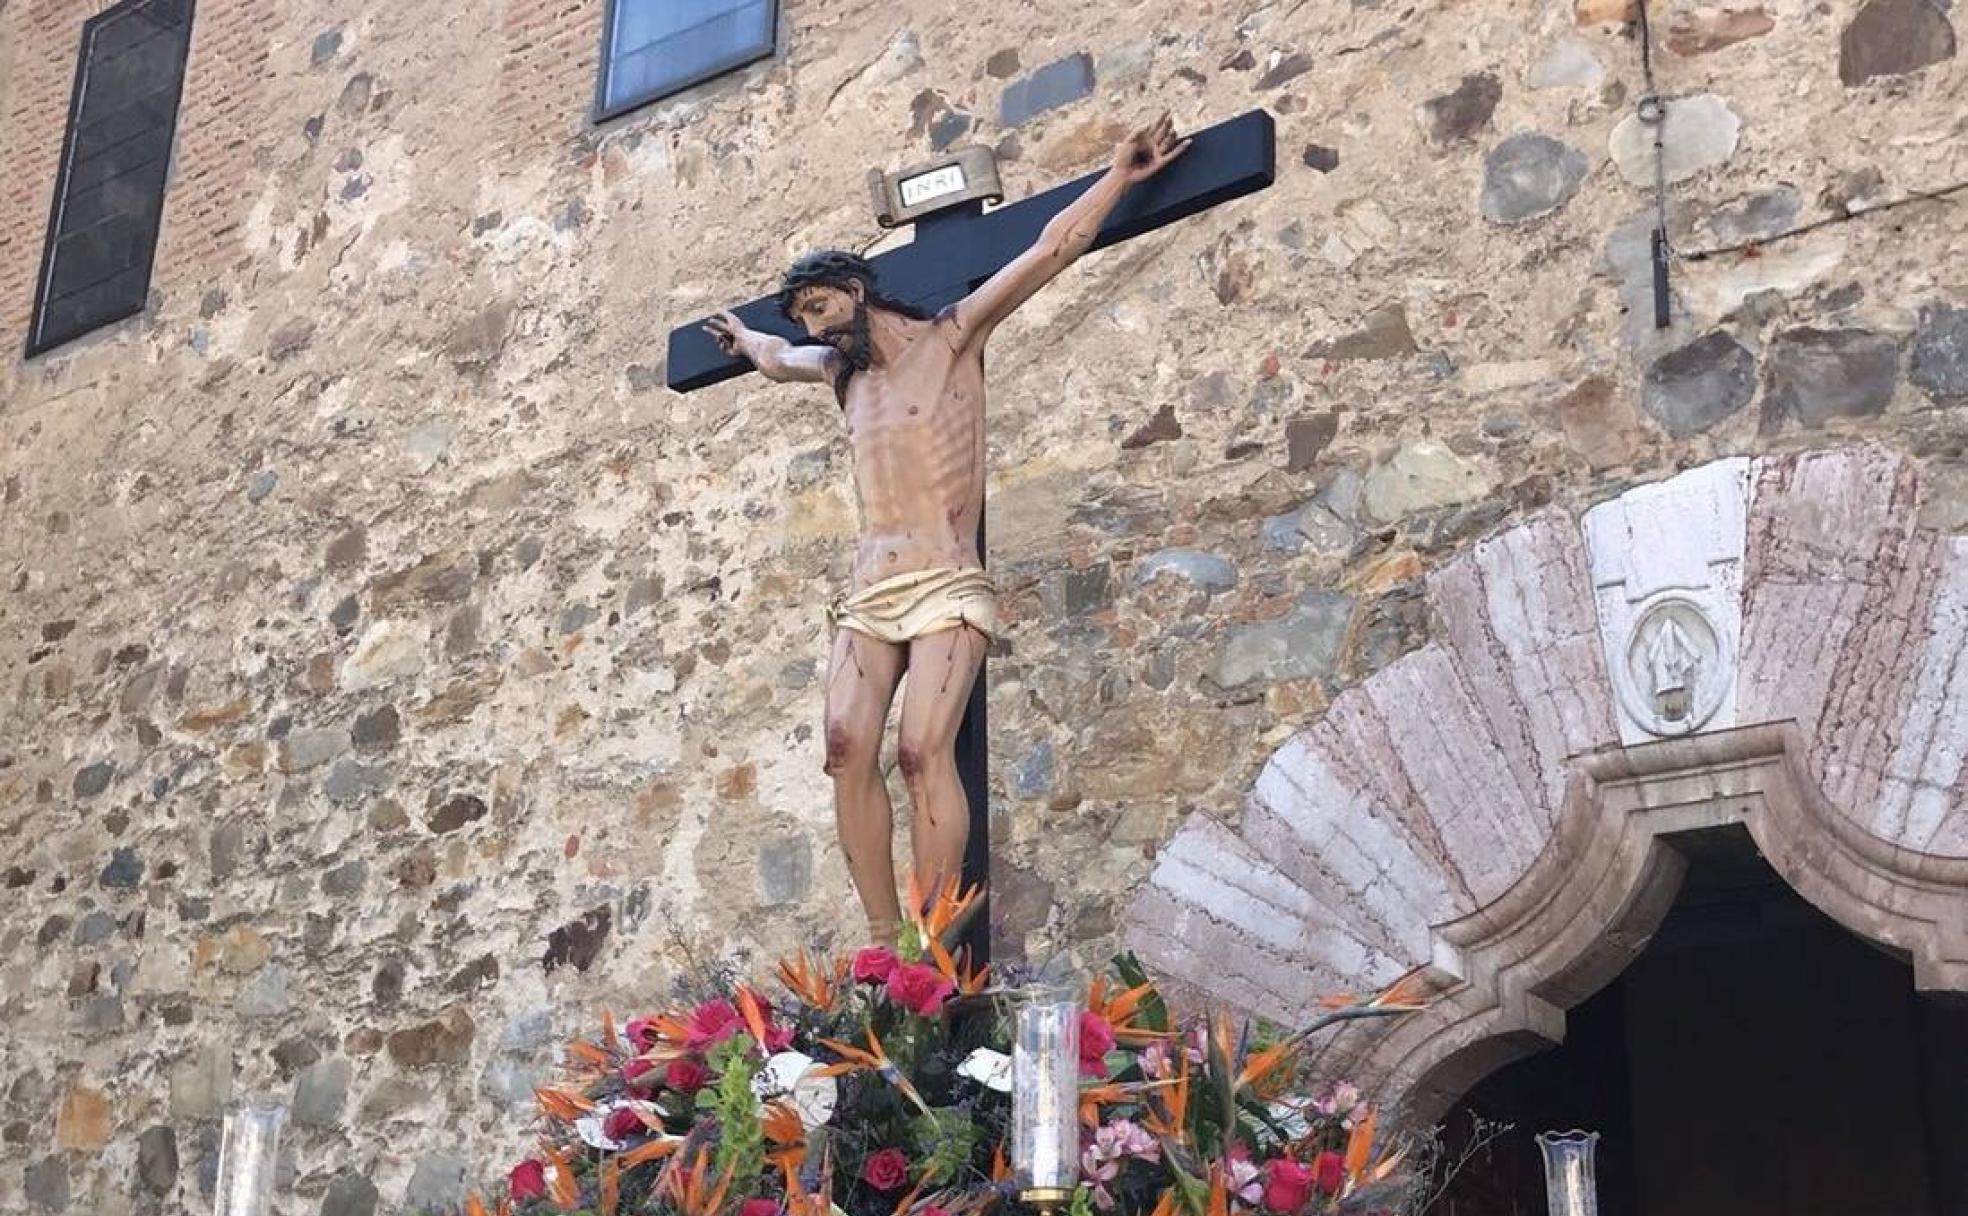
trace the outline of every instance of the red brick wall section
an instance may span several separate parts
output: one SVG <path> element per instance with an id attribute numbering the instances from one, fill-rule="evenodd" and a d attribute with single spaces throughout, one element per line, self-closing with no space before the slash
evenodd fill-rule
<path id="1" fill-rule="evenodd" d="M 198 0 L 170 179 L 153 278 L 153 288 L 169 293 L 190 292 L 193 298 L 241 255 L 241 227 L 254 198 L 254 145 L 275 139 L 260 105 L 268 81 L 268 59 L 275 18 L 273 0 Z"/>
<path id="2" fill-rule="evenodd" d="M 201 0 L 197 7 L 153 284 L 166 292 L 180 284 L 192 286 L 217 276 L 237 249 L 237 234 L 251 195 L 245 186 L 252 166 L 255 106 L 265 82 L 273 0 Z M 0 38 L 5 40 L 8 73 L 0 129 L 0 161 L 8 170 L 0 179 L 0 357 L 18 357 L 29 324 L 83 22 L 111 5 L 107 0 L 33 0 L 0 8 Z"/>
<path id="3" fill-rule="evenodd" d="M 506 0 L 495 118 L 503 152 L 535 157 L 544 149 L 572 138 L 583 129 L 592 110 L 605 0 Z"/>

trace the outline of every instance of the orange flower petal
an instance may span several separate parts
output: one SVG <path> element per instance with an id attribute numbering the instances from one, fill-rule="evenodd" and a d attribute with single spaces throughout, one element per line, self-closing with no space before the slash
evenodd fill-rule
<path id="1" fill-rule="evenodd" d="M 623 1153 L 620 1158 L 623 1165 L 629 1167 L 669 1157 L 681 1147 L 683 1141 L 682 1137 L 672 1138 L 653 1139 Z"/>
<path id="2" fill-rule="evenodd" d="M 1366 1116 L 1357 1122 L 1352 1130 L 1345 1150 L 1344 1167 L 1348 1176 L 1356 1183 L 1361 1182 L 1370 1156 L 1375 1130 L 1376 1113 L 1370 1109 Z"/>

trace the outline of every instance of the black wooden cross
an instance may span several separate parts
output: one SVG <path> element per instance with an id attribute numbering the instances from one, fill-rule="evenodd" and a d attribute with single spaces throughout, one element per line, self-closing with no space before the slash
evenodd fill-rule
<path id="1" fill-rule="evenodd" d="M 963 297 L 1030 246 L 1053 216 L 1093 185 L 1102 175 L 1096 172 L 986 214 L 977 200 L 918 220 L 913 242 L 872 258 L 882 292 L 931 313 Z M 1270 114 L 1254 110 L 1196 133 L 1189 150 L 1155 177 L 1131 187 L 1108 216 L 1091 248 L 1099 250 L 1272 185 L 1275 171 L 1275 131 Z M 986 884 L 986 905 L 972 926 L 972 958 L 982 961 L 989 958 L 989 913 L 988 762 L 985 671 L 979 671 L 956 742 L 957 764 L 970 809 L 971 826 L 963 869 L 964 884 Z M 716 384 L 753 370 L 747 359 L 722 352 L 696 319 L 669 332 L 667 367 L 668 386 L 682 393 Z M 768 295 L 732 310 L 752 329 L 805 343 L 804 331 L 779 314 L 775 295 Z M 984 526 L 980 520 L 978 551 L 984 553 Z"/>

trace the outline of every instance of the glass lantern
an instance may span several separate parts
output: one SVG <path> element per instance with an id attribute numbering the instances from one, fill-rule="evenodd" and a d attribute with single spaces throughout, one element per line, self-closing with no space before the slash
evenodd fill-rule
<path id="1" fill-rule="evenodd" d="M 279 1139 L 287 1108 L 276 1103 L 248 1103 L 236 1108 L 225 1117 L 215 1192 L 215 1216 L 267 1216 L 271 1213 Z"/>
<path id="2" fill-rule="evenodd" d="M 1059 989 L 1029 991 L 1016 1009 L 1013 1061 L 1012 1163 L 1021 1199 L 1045 1212 L 1066 1202 L 1078 1180 L 1079 1148 L 1078 1104 L 1079 1088 L 1079 1002 Z"/>
<path id="3" fill-rule="evenodd" d="M 1550 1216 L 1598 1216 L 1595 1168 L 1595 1154 L 1599 1133 L 1573 1130 L 1566 1132 L 1544 1132 L 1534 1138 L 1543 1155 Z"/>

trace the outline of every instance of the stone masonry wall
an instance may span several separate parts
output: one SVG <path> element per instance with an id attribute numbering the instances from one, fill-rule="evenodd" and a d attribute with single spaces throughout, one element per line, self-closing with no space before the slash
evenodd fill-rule
<path id="1" fill-rule="evenodd" d="M 597 0 L 201 0 L 150 309 L 32 362 L 19 359 L 80 25 L 96 3 L 0 2 L 0 391 L 0 1211 L 205 1211 L 223 1105 L 250 1092 L 294 1102 L 280 1210 L 339 1216 L 452 1206 L 464 1177 L 510 1159 L 556 1035 L 659 994 L 694 950 L 763 961 L 798 942 L 846 942 L 856 923 L 819 766 L 824 598 L 843 580 L 854 518 L 844 443 L 826 393 L 744 380 L 683 398 L 662 388 L 666 330 L 767 289 L 792 253 L 873 236 L 862 175 L 965 140 L 996 145 L 1014 197 L 1099 165 L 1120 133 L 1166 106 L 1191 127 L 1264 105 L 1280 125 L 1275 188 L 1085 261 L 1002 329 L 992 359 L 990 540 L 1011 626 L 991 684 L 1000 953 L 1104 955 L 1159 846 L 1187 812 L 1233 817 L 1265 757 L 1348 687 L 1431 637 L 1423 577 L 1475 540 L 1552 503 L 1570 510 L 1720 455 L 1876 440 L 1921 464 L 1928 526 L 1958 533 L 1968 521 L 1968 226 L 1960 200 L 1868 209 L 1968 179 L 1959 14 L 1929 0 L 1654 0 L 1675 241 L 1683 252 L 1748 247 L 1675 265 L 1676 324 L 1651 329 L 1640 51 L 1621 0 L 1300 3 L 1221 0 L 959 3 L 783 0 L 778 56 L 597 128 L 587 121 L 602 6 Z"/>

